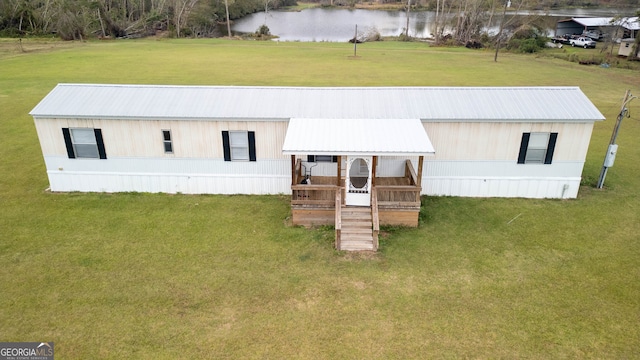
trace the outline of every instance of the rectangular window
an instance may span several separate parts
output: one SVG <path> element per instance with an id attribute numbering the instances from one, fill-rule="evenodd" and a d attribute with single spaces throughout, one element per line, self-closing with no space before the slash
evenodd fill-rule
<path id="1" fill-rule="evenodd" d="M 545 158 L 549 137 L 549 133 L 531 133 L 529 139 L 527 150 L 525 157 L 525 163 L 543 163 Z"/>
<path id="2" fill-rule="evenodd" d="M 101 129 L 85 128 L 63 128 L 62 130 L 69 159 L 70 158 L 87 158 L 106 159 L 106 153 L 103 141 Z"/>
<path id="3" fill-rule="evenodd" d="M 518 160 L 518 164 L 551 164 L 558 133 L 523 133 Z"/>
<path id="4" fill-rule="evenodd" d="M 241 131 L 232 131 L 229 133 L 230 139 L 231 160 L 236 161 L 249 160 L 249 152 L 248 139 L 247 132 Z"/>
<path id="5" fill-rule="evenodd" d="M 307 162 L 337 162 L 337 156 L 325 155 L 308 155 L 307 158 Z"/>
<path id="6" fill-rule="evenodd" d="M 167 153 L 173 153 L 172 140 L 171 135 L 171 131 L 169 130 L 162 130 L 163 138 L 164 152 Z"/>
<path id="7" fill-rule="evenodd" d="M 76 157 L 81 158 L 99 158 L 96 139 L 93 129 L 71 129 L 72 140 Z"/>
<path id="8" fill-rule="evenodd" d="M 255 132 L 251 131 L 222 131 L 224 158 L 225 161 L 256 161 L 255 136 Z"/>

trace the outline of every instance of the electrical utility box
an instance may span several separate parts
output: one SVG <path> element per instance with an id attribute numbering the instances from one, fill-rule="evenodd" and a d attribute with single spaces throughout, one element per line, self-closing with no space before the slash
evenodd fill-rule
<path id="1" fill-rule="evenodd" d="M 608 151 L 606 157 L 605 156 L 604 166 L 608 168 L 608 167 L 612 167 L 614 163 L 618 147 L 618 145 L 616 144 L 610 144 L 608 148 Z"/>

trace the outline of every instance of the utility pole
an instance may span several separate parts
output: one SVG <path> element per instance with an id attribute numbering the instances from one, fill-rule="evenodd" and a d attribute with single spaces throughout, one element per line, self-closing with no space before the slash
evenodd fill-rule
<path id="1" fill-rule="evenodd" d="M 506 1 L 504 7 L 502 17 L 500 22 L 499 29 L 496 42 L 496 49 L 494 57 L 494 62 L 497 62 L 498 54 L 500 47 L 502 34 L 503 30 L 507 7 L 511 6 L 510 5 L 510 1 Z"/>
<path id="2" fill-rule="evenodd" d="M 353 40 L 354 44 L 354 57 L 358 56 L 357 55 L 357 24 L 355 26 L 355 31 Z"/>
<path id="3" fill-rule="evenodd" d="M 613 166 L 618 146 L 616 143 L 616 141 L 622 120 L 629 110 L 625 107 L 629 102 L 638 97 L 632 96 L 630 90 L 627 90 L 622 104 L 621 110 L 617 118 L 616 124 L 615 124 L 611 138 L 604 161 L 597 185 L 598 190 L 602 188 L 604 183 L 608 168 Z"/>

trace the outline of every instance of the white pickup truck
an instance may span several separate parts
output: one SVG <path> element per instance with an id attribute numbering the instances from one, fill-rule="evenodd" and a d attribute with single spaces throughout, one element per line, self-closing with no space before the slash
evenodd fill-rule
<path id="1" fill-rule="evenodd" d="M 585 48 L 595 48 L 597 43 L 590 38 L 586 37 L 579 37 L 574 39 L 570 39 L 570 42 L 571 46 L 575 47 L 577 46 Z"/>

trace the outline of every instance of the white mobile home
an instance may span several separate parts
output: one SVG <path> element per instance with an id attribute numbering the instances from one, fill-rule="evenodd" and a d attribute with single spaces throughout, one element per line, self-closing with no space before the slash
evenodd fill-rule
<path id="1" fill-rule="evenodd" d="M 230 194 L 291 194 L 295 223 L 334 223 L 337 192 L 343 205 L 370 205 L 374 199 L 382 203 L 380 222 L 416 225 L 421 194 L 483 197 L 576 198 L 594 122 L 604 120 L 603 116 L 578 87 L 357 87 L 337 88 L 59 84 L 32 111 L 52 191 L 143 192 Z"/>

